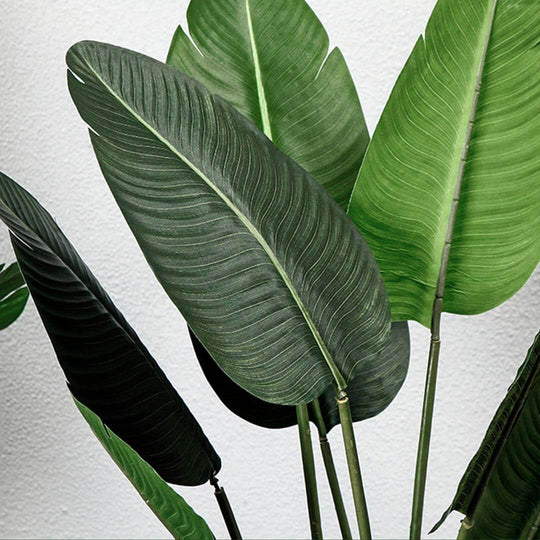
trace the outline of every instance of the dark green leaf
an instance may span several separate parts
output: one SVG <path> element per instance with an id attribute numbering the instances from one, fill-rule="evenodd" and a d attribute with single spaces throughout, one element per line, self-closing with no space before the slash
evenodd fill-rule
<path id="1" fill-rule="evenodd" d="M 189 27 L 195 46 L 180 26 L 173 39 L 167 62 L 202 83 L 212 92 L 221 96 L 258 126 L 286 154 L 293 158 L 317 179 L 342 206 L 346 205 L 369 138 L 356 92 L 345 62 L 337 48 L 328 57 L 328 37 L 320 22 L 304 0 L 263 0 L 255 1 L 235 0 L 225 3 L 214 0 L 191 0 L 187 15 Z M 246 420 L 263 427 L 278 428 L 296 424 L 296 412 L 294 408 L 267 403 L 244 391 L 221 370 L 192 332 L 194 349 L 205 375 L 220 398 L 227 407 Z M 354 421 L 376 414 L 386 407 L 401 386 L 408 367 L 408 340 L 406 354 L 403 348 L 389 377 L 388 364 L 378 361 L 371 366 L 368 377 L 355 378 L 348 388 Z M 328 389 L 322 404 L 324 414 L 333 425 L 337 417 L 334 390 Z M 373 388 L 375 377 L 379 384 Z"/>
<path id="2" fill-rule="evenodd" d="M 137 490 L 145 502 L 176 539 L 212 540 L 214 537 L 205 521 L 188 505 L 186 501 L 167 484 L 162 479 L 151 466 L 147 463 L 128 445 L 113 433 L 110 428 L 104 425 L 101 419 L 81 403 L 74 399 L 75 403 L 86 420 L 94 433 L 111 457 Z"/>
<path id="3" fill-rule="evenodd" d="M 363 371 L 361 375 L 354 378 L 347 388 L 353 421 L 357 422 L 378 415 L 388 406 L 397 394 L 405 379 L 408 369 L 410 349 L 408 326 L 406 322 L 393 323 L 391 334 L 381 350 Z M 259 426 L 269 428 L 285 428 L 296 424 L 297 420 L 295 407 L 272 404 L 259 399 L 243 389 L 224 374 L 195 336 L 191 333 L 194 349 L 202 369 L 211 386 L 222 402 L 233 412 L 245 420 Z M 319 398 L 322 413 L 328 431 L 340 422 L 334 389 L 330 386 Z"/>
<path id="4" fill-rule="evenodd" d="M 334 381 L 341 388 L 366 367 L 385 341 L 390 329 L 389 309 L 384 286 L 369 248 L 354 225 L 319 184 L 292 160 L 280 152 L 260 131 L 222 99 L 173 68 L 132 51 L 94 42 L 83 42 L 72 47 L 67 55 L 70 92 L 84 120 L 90 125 L 92 142 L 103 172 L 116 199 L 154 272 L 199 339 L 230 378 L 260 399 L 288 405 L 314 400 Z"/>
<path id="5" fill-rule="evenodd" d="M 23 311 L 29 296 L 28 290 L 24 285 L 24 280 L 16 263 L 13 263 L 5 269 L 4 264 L 0 264 L 0 330 L 3 330 L 15 321 Z"/>
<path id="6" fill-rule="evenodd" d="M 167 481 L 185 485 L 197 485 L 206 482 L 220 467 L 220 460 L 191 413 L 155 361 L 51 217 L 31 195 L 0 172 L 0 217 L 10 229 L 14 248 L 23 274 L 52 343 L 72 394 L 96 414 Z"/>
<path id="7" fill-rule="evenodd" d="M 350 74 L 340 51 L 336 48 L 328 55 L 329 42 L 327 34 L 319 20 L 304 0 L 191 0 L 186 17 L 193 43 L 180 26 L 172 41 L 167 62 L 200 82 L 213 93 L 221 96 L 259 127 L 286 154 L 295 160 L 319 181 L 342 207 L 346 207 L 369 138 L 359 100 Z"/>
<path id="8" fill-rule="evenodd" d="M 477 452 L 468 467 L 460 483 L 455 497 L 450 507 L 433 530 L 438 528 L 451 511 L 456 510 L 466 515 L 459 538 L 476 539 L 522 539 L 537 538 L 540 512 L 540 337 L 539 333 L 507 394 L 496 413 Z"/>

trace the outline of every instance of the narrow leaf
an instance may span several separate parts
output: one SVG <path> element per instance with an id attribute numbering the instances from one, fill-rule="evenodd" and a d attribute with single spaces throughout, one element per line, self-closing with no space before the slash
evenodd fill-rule
<path id="1" fill-rule="evenodd" d="M 466 515 L 461 538 L 479 539 L 486 538 L 502 539 L 517 538 L 531 538 L 534 526 L 538 527 L 540 511 L 540 487 L 538 474 L 540 470 L 540 332 L 529 350 L 525 360 L 496 413 L 477 452 L 471 461 L 461 481 L 451 506 L 432 530 L 437 529 L 452 511 L 456 510 Z"/>
<path id="2" fill-rule="evenodd" d="M 295 160 L 319 181 L 342 207 L 346 207 L 369 138 L 359 100 L 350 74 L 340 51 L 336 47 L 329 55 L 329 38 L 319 20 L 304 0 L 191 0 L 186 14 L 192 42 L 180 26 L 175 32 L 166 62 L 198 80 L 213 93 L 221 96 L 259 127 L 286 154 Z"/>
<path id="3" fill-rule="evenodd" d="M 5 269 L 4 264 L 0 264 L 0 330 L 5 329 L 17 319 L 23 311 L 29 296 L 28 290 L 24 285 L 24 280 L 16 263 L 13 263 Z"/>
<path id="4" fill-rule="evenodd" d="M 150 354 L 48 213 L 31 195 L 6 176 L 0 173 L 0 217 L 10 229 L 17 259 L 66 377 L 69 389 L 76 399 L 86 405 L 161 475 L 164 480 L 182 485 L 197 485 L 206 482 L 220 467 L 220 460 L 191 413 Z"/>
<path id="5" fill-rule="evenodd" d="M 173 68 L 132 51 L 94 42 L 82 42 L 71 48 L 67 55 L 70 92 L 84 120 L 90 125 L 92 142 L 103 172 L 116 199 L 154 272 L 199 339 L 229 377 L 256 396 L 271 402 L 289 405 L 313 400 L 333 382 L 342 388 L 372 359 L 386 339 L 390 328 L 389 309 L 384 286 L 372 254 L 356 227 L 305 170 L 279 151 L 260 131 L 222 99 Z"/>
<path id="6" fill-rule="evenodd" d="M 75 403 L 81 413 L 90 426 L 93 432 L 108 453 L 139 493 L 145 502 L 175 538 L 179 540 L 191 539 L 212 540 L 214 537 L 205 521 L 195 512 L 179 494 L 174 491 L 140 455 L 121 439 L 88 408 L 74 398 Z"/>
<path id="7" fill-rule="evenodd" d="M 392 92 L 363 163 L 351 201 L 349 212 L 373 250 L 387 286 L 394 320 L 414 319 L 429 327 L 434 297 L 444 298 L 443 309 L 448 312 L 464 314 L 480 313 L 496 306 L 510 297 L 523 285 L 538 263 L 540 255 L 540 235 L 533 233 L 540 229 L 540 151 L 540 86 L 535 75 L 540 65 L 540 13 L 537 0 L 439 0 L 427 26 L 425 36 L 419 39 Z"/>

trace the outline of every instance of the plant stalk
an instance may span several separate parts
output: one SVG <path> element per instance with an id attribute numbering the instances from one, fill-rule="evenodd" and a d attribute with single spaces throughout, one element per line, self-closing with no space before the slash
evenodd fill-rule
<path id="1" fill-rule="evenodd" d="M 211 485 L 215 488 L 214 494 L 216 498 L 231 540 L 243 540 L 231 506 L 225 492 L 224 488 L 219 486 L 217 477 L 212 477 L 210 480 Z"/>
<path id="2" fill-rule="evenodd" d="M 308 409 L 306 404 L 301 404 L 296 406 L 297 422 L 298 424 L 305 484 L 310 526 L 312 540 L 318 540 L 322 539 L 322 529 L 317 487 L 316 478 L 314 457 L 310 430 Z"/>
<path id="3" fill-rule="evenodd" d="M 330 445 L 327 436 L 327 430 L 321 410 L 319 400 L 317 398 L 310 404 L 313 415 L 313 419 L 318 429 L 320 446 L 324 464 L 338 520 L 341 533 L 344 540 L 352 540 L 352 536 L 344 504 L 336 471 Z"/>
<path id="4" fill-rule="evenodd" d="M 345 391 L 340 390 L 337 400 L 340 419 L 343 435 L 348 466 L 359 531 L 361 540 L 371 540 L 371 532 L 366 500 L 363 485 L 352 420 L 349 399 Z"/>
<path id="5" fill-rule="evenodd" d="M 442 306 L 442 298 L 440 298 L 435 307 L 433 320 L 437 323 L 432 325 L 432 331 L 425 388 L 419 441 L 417 455 L 414 487 L 411 525 L 409 538 L 419 540 L 421 536 L 421 530 L 428 462 L 435 396 L 440 347 L 440 338 L 439 331 Z"/>
<path id="6" fill-rule="evenodd" d="M 485 63 L 497 4 L 497 0 L 494 0 L 488 25 L 482 53 L 476 75 L 472 102 L 465 134 L 447 226 L 438 275 L 432 312 L 431 329 L 431 337 L 423 404 L 421 424 L 417 456 L 410 533 L 410 540 L 421 540 L 422 522 L 430 441 L 435 397 L 438 366 L 441 342 L 440 337 L 440 327 L 446 278 L 457 213 L 467 161 L 478 105 Z"/>

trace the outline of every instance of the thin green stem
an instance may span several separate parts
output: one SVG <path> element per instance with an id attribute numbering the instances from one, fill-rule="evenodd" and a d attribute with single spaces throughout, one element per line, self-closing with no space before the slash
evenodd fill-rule
<path id="1" fill-rule="evenodd" d="M 363 485 L 353 426 L 349 400 L 348 396 L 344 391 L 340 391 L 337 400 L 340 419 L 343 435 L 348 466 L 359 531 L 361 540 L 371 540 L 371 532 L 366 500 Z"/>
<path id="2" fill-rule="evenodd" d="M 219 486 L 217 477 L 211 477 L 210 482 L 215 490 L 214 492 L 227 529 L 232 540 L 243 540 L 231 506 L 225 492 L 224 488 Z"/>
<path id="3" fill-rule="evenodd" d="M 319 400 L 315 399 L 310 405 L 313 415 L 313 419 L 318 429 L 320 446 L 324 464 L 340 528 L 343 540 L 352 540 L 352 536 L 342 496 L 330 446 L 327 436 L 327 430 L 321 410 Z"/>
<path id="4" fill-rule="evenodd" d="M 316 479 L 315 467 L 312 443 L 309 422 L 309 416 L 308 409 L 306 404 L 301 404 L 296 406 L 297 421 L 299 430 L 300 442 L 306 492 L 311 533 L 312 539 L 317 540 L 322 539 L 322 531 L 321 520 Z"/>
<path id="5" fill-rule="evenodd" d="M 412 517 L 410 531 L 410 538 L 419 540 L 421 535 L 422 520 L 429 451 L 436 387 L 437 374 L 440 348 L 440 339 L 438 332 L 432 334 L 430 348 L 422 414 L 421 427 L 417 455 L 413 500 Z M 442 308 L 442 298 L 440 304 Z M 440 311 L 438 317 L 440 321 Z"/>

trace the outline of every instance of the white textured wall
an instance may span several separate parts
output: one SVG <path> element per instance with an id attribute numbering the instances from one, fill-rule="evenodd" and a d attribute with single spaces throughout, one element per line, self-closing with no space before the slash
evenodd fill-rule
<path id="1" fill-rule="evenodd" d="M 223 480 L 246 538 L 305 538 L 308 531 L 296 430 L 267 431 L 245 423 L 228 412 L 211 392 L 191 352 L 183 321 L 154 279 L 101 178 L 85 129 L 72 104 L 65 83 L 64 53 L 72 43 L 86 38 L 110 42 L 163 59 L 176 24 L 183 21 L 188 0 L 69 0 L 0 0 L 0 169 L 19 181 L 48 208 L 159 361 L 204 428 L 223 460 Z M 0 335 L 0 536 L 4 538 L 149 538 L 166 537 L 165 532 L 97 442 L 72 403 L 50 345 L 33 306 L 29 307 L 19 322 Z M 511 301 L 487 314 L 469 318 L 444 315 L 442 354 L 425 515 L 425 526 L 431 526 L 450 502 L 458 481 L 536 333 L 540 300 L 539 272 Z M 344 0 L 340 1 L 310 0 L 334 41 L 341 46 L 355 79 L 372 131 L 397 75 L 433 7 L 435 0 Z M 416 443 L 429 332 L 412 323 L 412 358 L 409 376 L 398 398 L 385 413 L 356 427 L 373 527 L 377 538 L 403 538 L 407 536 Z M 181 489 L 182 494 L 208 521 L 219 538 L 226 536 L 209 486 Z M 323 474 L 320 479 L 325 534 L 329 538 L 339 536 Z M 348 478 L 338 429 L 330 435 L 343 479 Z M 459 520 L 454 514 L 433 538 L 454 538 Z M 0 238 L 1 260 L 12 259 L 5 233 Z"/>

